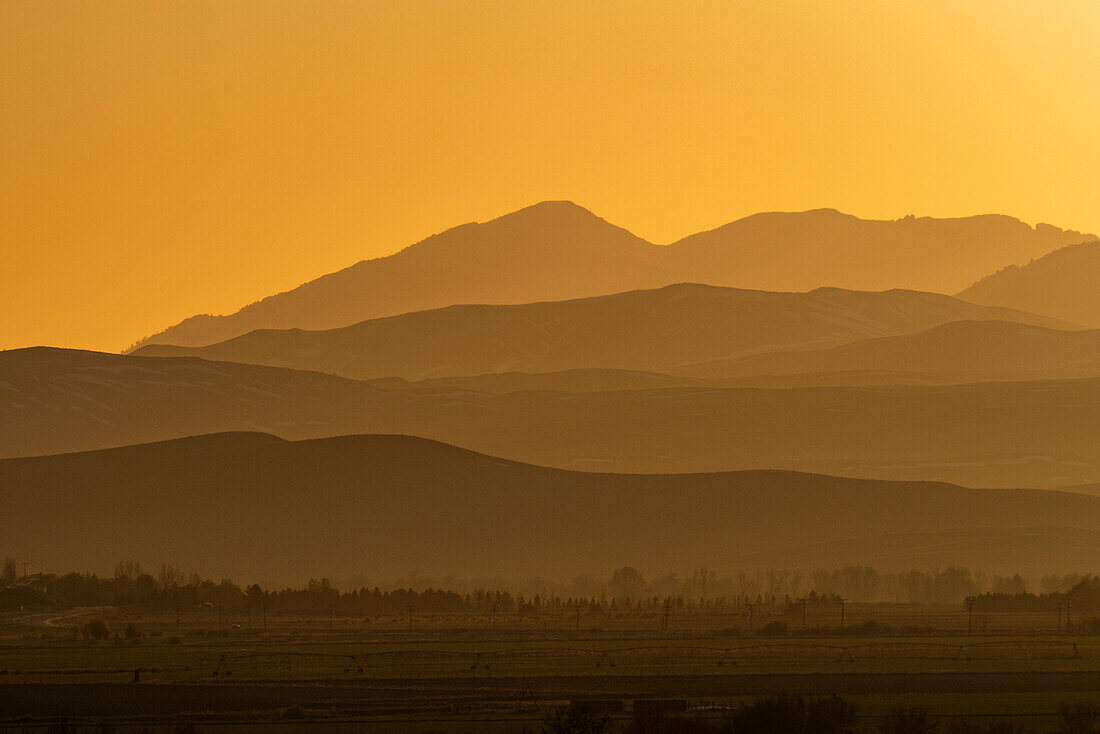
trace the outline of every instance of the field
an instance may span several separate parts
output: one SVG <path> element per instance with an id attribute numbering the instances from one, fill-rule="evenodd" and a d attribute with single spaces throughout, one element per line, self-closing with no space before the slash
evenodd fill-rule
<path id="1" fill-rule="evenodd" d="M 665 632 L 659 615 L 603 615 L 598 626 L 589 618 L 526 619 L 419 615 L 364 619 L 292 617 L 250 618 L 204 610 L 183 615 L 140 615 L 107 608 L 5 618 L 0 639 L 0 731 L 44 731 L 61 721 L 92 727 L 107 721 L 119 731 L 195 729 L 201 731 L 299 730 L 420 732 L 513 731 L 536 727 L 548 710 L 573 700 L 592 697 L 623 699 L 627 717 L 634 699 L 652 697 L 684 698 L 699 716 L 714 716 L 757 695 L 789 691 L 821 695 L 840 694 L 857 703 L 866 723 L 897 705 L 918 706 L 935 714 L 985 720 L 1007 717 L 1040 731 L 1051 731 L 1061 702 L 1100 699 L 1100 638 L 1057 631 L 1062 622 L 1042 615 L 985 615 L 978 621 L 964 609 L 853 605 L 843 630 L 832 617 L 809 615 L 804 629 L 798 614 L 769 620 L 788 623 L 788 632 L 764 637 L 759 627 L 770 618 L 757 616 L 755 633 L 748 632 L 745 614 L 683 614 L 669 618 Z M 73 634 L 73 628 L 96 615 L 107 621 L 112 637 L 94 643 Z"/>

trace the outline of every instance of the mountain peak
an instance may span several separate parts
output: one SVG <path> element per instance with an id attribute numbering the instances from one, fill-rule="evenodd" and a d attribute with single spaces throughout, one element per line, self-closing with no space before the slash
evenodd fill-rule
<path id="1" fill-rule="evenodd" d="M 564 221 L 582 221 L 607 222 L 589 210 L 571 201 L 565 200 L 545 200 L 493 219 L 485 224 L 522 221 L 537 225 L 544 225 Z"/>

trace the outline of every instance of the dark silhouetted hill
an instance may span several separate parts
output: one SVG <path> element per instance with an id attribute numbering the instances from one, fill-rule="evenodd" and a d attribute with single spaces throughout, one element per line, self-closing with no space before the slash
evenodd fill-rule
<path id="1" fill-rule="evenodd" d="M 572 203 L 559 201 L 541 203 L 484 223 L 465 224 L 430 237 L 389 256 L 364 261 L 247 306 L 228 316 L 197 315 L 139 342 L 200 346 L 219 342 L 259 329 L 333 329 L 367 320 L 464 303 L 508 304 L 571 299 L 688 282 L 780 291 L 805 291 L 825 285 L 860 290 L 899 288 L 949 293 L 1006 264 L 1022 262 L 1089 236 L 1044 225 L 1033 228 L 1011 217 L 991 215 L 955 219 L 907 218 L 894 221 L 863 220 L 828 209 L 796 213 L 757 214 L 665 246 L 654 245 Z"/>
<path id="2" fill-rule="evenodd" d="M 0 353 L 0 455 L 11 457 L 105 447 L 220 431 L 261 431 L 293 439 L 360 433 L 399 433 L 423 436 L 495 455 L 546 466 L 602 471 L 664 473 L 742 469 L 783 469 L 882 479 L 935 479 L 973 486 L 1056 487 L 1100 482 L 1100 379 L 985 383 L 937 386 L 827 387 L 784 389 L 687 387 L 589 392 L 534 391 L 493 394 L 444 385 L 432 390 L 391 389 L 322 374 L 189 358 L 139 357 L 40 349 Z"/>
<path id="3" fill-rule="evenodd" d="M 413 437 L 368 435 L 286 443 L 263 435 L 225 434 L 103 451 L 0 461 L 0 537 L 44 568 L 108 571 L 121 558 L 141 559 L 151 568 L 166 563 L 208 575 L 298 583 L 317 576 L 393 579 L 413 571 L 443 576 L 563 579 L 629 564 L 650 573 L 706 567 L 724 572 L 807 561 L 811 567 L 870 564 L 883 571 L 965 564 L 992 572 L 1057 573 L 1095 566 L 1100 560 L 1100 499 L 1079 494 L 1030 490 L 981 490 L 936 483 L 892 483 L 773 471 L 651 476 L 576 473 L 521 464 Z"/>
<path id="4" fill-rule="evenodd" d="M 1090 241 L 1065 247 L 1020 267 L 1010 266 L 986 277 L 959 293 L 960 298 L 976 303 L 1019 308 L 1094 327 L 1100 327 L 1100 242 Z"/>
<path id="5" fill-rule="evenodd" d="M 1002 319 L 1053 326 L 1061 322 L 1016 311 L 978 306 L 943 295 L 897 290 L 875 293 L 824 288 L 805 293 L 778 293 L 682 284 L 658 289 L 568 301 L 502 306 L 458 306 L 374 320 L 330 331 L 256 331 L 216 345 L 192 348 L 149 345 L 134 353 L 149 356 L 198 356 L 203 358 L 314 370 L 360 379 L 397 376 L 409 380 L 503 372 L 547 372 L 578 369 L 620 369 L 661 372 L 703 362 L 780 350 L 798 350 L 833 346 L 867 338 L 908 333 L 962 319 Z"/>

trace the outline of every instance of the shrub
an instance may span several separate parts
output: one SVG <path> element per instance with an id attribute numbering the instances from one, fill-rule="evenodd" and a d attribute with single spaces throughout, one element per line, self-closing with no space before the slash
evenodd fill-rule
<path id="1" fill-rule="evenodd" d="M 898 708 L 883 717 L 878 724 L 878 731 L 882 734 L 930 734 L 937 730 L 937 723 L 932 721 L 924 710 Z"/>
<path id="2" fill-rule="evenodd" d="M 779 621 L 773 621 L 765 624 L 760 628 L 760 632 L 762 635 L 775 637 L 782 636 L 786 636 L 789 632 L 788 626 L 785 622 Z"/>
<path id="3" fill-rule="evenodd" d="M 1100 710 L 1095 705 L 1088 703 L 1077 703 L 1073 704 L 1062 704 L 1058 714 L 1060 734 L 1094 734 L 1098 723 L 1100 723 Z"/>
<path id="4" fill-rule="evenodd" d="M 300 720 L 305 719 L 305 713 L 298 705 L 292 705 L 283 711 L 281 715 L 283 719 L 290 720 Z"/>
<path id="5" fill-rule="evenodd" d="M 569 707 L 557 709 L 551 712 L 544 718 L 541 728 L 542 734 L 608 734 L 611 730 L 611 719 L 609 715 L 584 708 Z"/>
<path id="6" fill-rule="evenodd" d="M 800 696 L 785 695 L 761 698 L 735 712 L 730 719 L 731 730 L 737 734 L 789 734 L 810 731 L 814 734 L 849 734 L 856 731 L 856 710 L 854 706 L 840 697 L 807 700 Z"/>
<path id="7" fill-rule="evenodd" d="M 127 640 L 133 640 L 139 637 L 139 633 L 135 624 L 130 623 L 125 626 L 124 635 Z"/>
<path id="8" fill-rule="evenodd" d="M 109 635 L 109 630 L 107 625 L 103 619 L 99 618 L 93 618 L 83 625 L 82 631 L 83 637 L 90 640 L 98 641 L 107 639 Z"/>
<path id="9" fill-rule="evenodd" d="M 942 730 L 943 734 L 1035 734 L 1030 729 L 1018 728 L 1009 722 L 991 722 L 983 724 L 970 723 L 960 720 L 949 723 L 946 729 Z"/>

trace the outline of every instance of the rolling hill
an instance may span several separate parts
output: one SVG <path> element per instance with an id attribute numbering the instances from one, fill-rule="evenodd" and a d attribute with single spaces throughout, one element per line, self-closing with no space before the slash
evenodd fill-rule
<path id="1" fill-rule="evenodd" d="M 1090 237 L 1043 224 L 1033 228 L 1009 216 L 988 215 L 955 219 L 907 218 L 894 221 L 864 220 L 829 209 L 792 213 L 760 213 L 664 246 L 654 245 L 572 203 L 559 201 L 541 203 L 484 223 L 468 223 L 430 237 L 389 256 L 364 261 L 247 306 L 228 316 L 197 315 L 139 342 L 200 346 L 219 342 L 259 329 L 331 329 L 367 320 L 464 303 L 504 304 L 564 300 L 690 282 L 780 291 L 809 290 L 824 285 L 857 290 L 910 289 L 951 293 L 993 270 Z"/>
<path id="2" fill-rule="evenodd" d="M 548 372 L 577 369 L 620 369 L 661 372 L 704 362 L 780 350 L 799 350 L 834 346 L 862 339 L 909 333 L 964 319 L 1004 319 L 1047 326 L 1061 323 L 1021 312 L 978 306 L 943 295 L 897 290 L 875 293 L 822 288 L 804 294 L 750 291 L 693 284 L 680 284 L 657 289 L 567 301 L 511 305 L 457 306 L 374 320 L 328 331 L 260 330 L 208 347 L 145 346 L 134 353 L 147 356 L 185 356 L 321 371 L 357 379 L 396 377 L 410 380 L 504 372 Z"/>
<path id="3" fill-rule="evenodd" d="M 784 469 L 880 479 L 934 479 L 974 486 L 1047 488 L 1100 482 L 1100 379 L 985 383 L 936 386 L 828 387 L 777 389 L 679 387 L 591 392 L 515 392 L 491 394 L 447 386 L 431 390 L 397 390 L 323 374 L 186 358 L 156 358 L 41 349 L 0 353 L 0 456 L 11 457 L 98 448 L 222 431 L 262 431 L 293 440 L 362 432 L 413 434 L 516 460 L 562 468 L 620 472 L 671 473 L 741 469 Z"/>
<path id="4" fill-rule="evenodd" d="M 958 294 L 960 298 L 976 303 L 1019 308 L 1094 327 L 1100 327 L 1100 248 L 1099 242 L 1089 241 L 1065 247 L 1022 266 L 1009 266 L 977 282 Z"/>
<path id="5" fill-rule="evenodd" d="M 978 490 L 931 482 L 892 483 L 773 471 L 657 476 L 592 474 L 555 470 L 508 461 L 417 438 L 370 435 L 291 442 L 260 434 L 224 434 L 94 452 L 0 461 L 0 537 L 42 567 L 107 571 L 121 558 L 141 559 L 151 568 L 166 563 L 215 576 L 296 584 L 315 576 L 363 576 L 384 581 L 413 571 L 462 577 L 565 578 L 631 564 L 649 573 L 707 567 L 721 571 L 769 567 L 806 557 L 813 567 L 871 563 L 884 571 L 965 563 L 995 573 L 1046 573 L 1087 569 L 1100 561 L 1100 499 L 1078 494 L 1030 490 Z"/>

